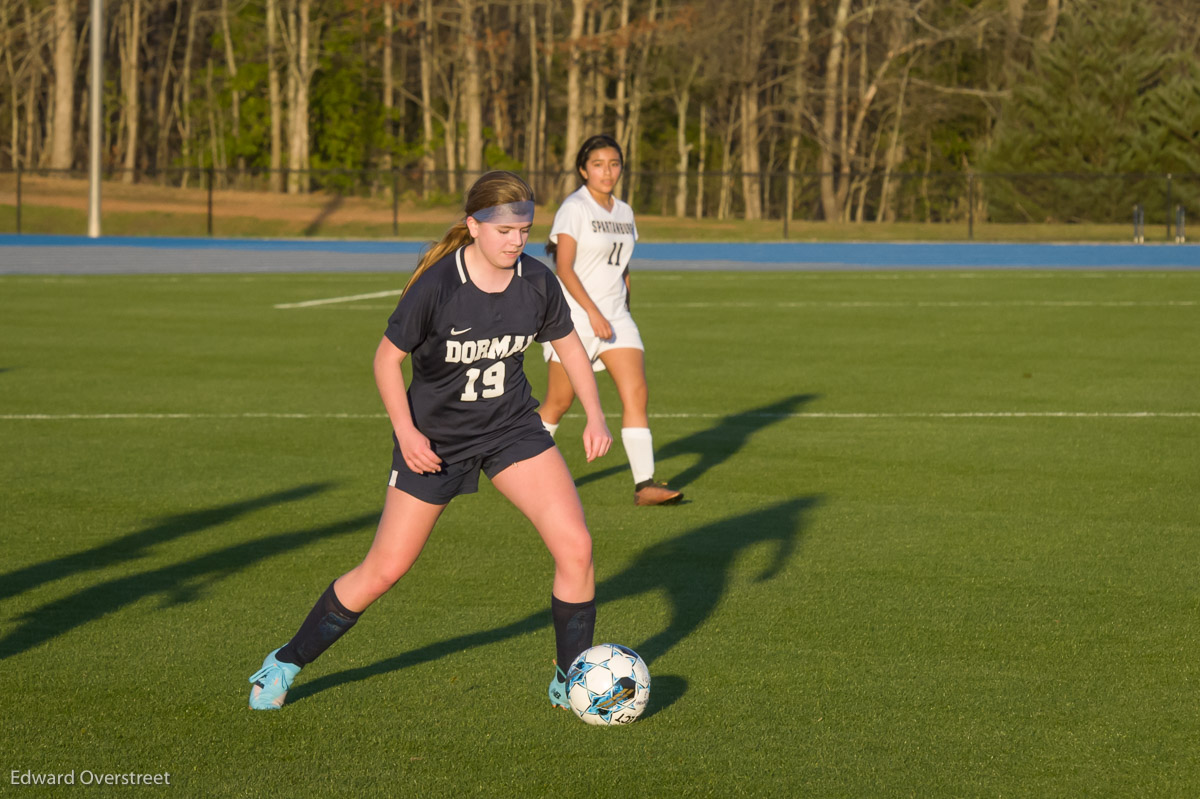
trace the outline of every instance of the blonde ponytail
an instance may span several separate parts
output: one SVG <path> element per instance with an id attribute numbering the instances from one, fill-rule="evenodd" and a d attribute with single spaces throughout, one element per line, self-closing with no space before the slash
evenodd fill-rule
<path id="1" fill-rule="evenodd" d="M 448 254 L 471 242 L 472 238 L 468 229 L 464 218 L 448 229 L 439 242 L 434 243 L 422 253 L 418 265 L 407 282 L 402 292 L 402 296 L 428 268 Z"/>

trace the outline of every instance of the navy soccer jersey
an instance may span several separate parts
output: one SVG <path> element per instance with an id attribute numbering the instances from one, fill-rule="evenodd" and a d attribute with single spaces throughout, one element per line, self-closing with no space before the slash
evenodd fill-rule
<path id="1" fill-rule="evenodd" d="M 485 293 L 470 280 L 461 248 L 436 262 L 412 284 L 391 315 L 385 335 L 396 347 L 411 355 L 413 374 L 407 393 L 414 424 L 430 441 L 434 451 L 447 463 L 483 454 L 542 429 L 531 388 L 523 370 L 524 350 L 534 341 L 553 341 L 568 335 L 573 329 L 569 308 L 556 277 L 545 264 L 523 255 L 518 259 L 510 284 L 500 293 Z"/>

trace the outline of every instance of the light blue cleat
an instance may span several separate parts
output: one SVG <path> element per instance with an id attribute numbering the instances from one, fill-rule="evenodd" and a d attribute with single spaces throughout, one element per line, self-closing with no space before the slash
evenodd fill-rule
<path id="1" fill-rule="evenodd" d="M 282 708 L 289 688 L 302 667 L 298 665 L 278 661 L 275 656 L 279 650 L 275 649 L 265 658 L 261 669 L 248 679 L 253 685 L 249 700 L 250 708 L 258 710 L 276 710 Z"/>
<path id="2" fill-rule="evenodd" d="M 555 674 L 549 685 L 548 694 L 552 706 L 565 709 L 569 707 L 567 695 L 567 685 L 566 676 L 562 670 L 555 663 Z"/>

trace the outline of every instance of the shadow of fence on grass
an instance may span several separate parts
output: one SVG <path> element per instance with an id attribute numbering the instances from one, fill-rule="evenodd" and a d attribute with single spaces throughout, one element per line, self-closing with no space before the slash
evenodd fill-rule
<path id="1" fill-rule="evenodd" d="M 814 394 L 797 394 L 763 406 L 725 416 L 714 426 L 674 440 L 655 450 L 656 463 L 662 463 L 677 456 L 698 455 L 699 461 L 668 480 L 673 488 L 682 488 L 692 483 L 742 450 L 757 433 L 797 412 L 797 408 L 819 397 Z M 579 486 L 629 471 L 627 463 L 609 467 L 586 475 L 574 481 Z"/>
<path id="2" fill-rule="evenodd" d="M 77 628 L 152 596 L 160 596 L 165 607 L 195 600 L 204 589 L 259 562 L 300 548 L 317 541 L 371 529 L 378 522 L 378 513 L 372 513 L 330 524 L 284 532 L 244 541 L 177 563 L 98 583 L 20 615 L 16 628 L 0 639 L 0 660 L 22 653 Z"/>
<path id="3" fill-rule="evenodd" d="M 819 505 L 819 497 L 803 497 L 710 524 L 647 548 L 628 568 L 596 585 L 599 605 L 647 593 L 664 593 L 670 605 L 670 619 L 665 628 L 633 648 L 650 664 L 699 628 L 708 619 L 726 593 L 733 564 L 742 551 L 759 544 L 774 544 L 770 565 L 757 577 L 761 580 L 772 579 L 792 557 L 804 532 L 804 513 Z M 290 704 L 328 689 L 436 660 L 461 651 L 499 642 L 551 626 L 548 606 L 512 623 L 451 638 L 365 666 L 338 672 L 296 685 L 289 693 Z M 686 682 L 675 677 L 679 692 Z M 553 644 L 547 640 L 547 650 L 552 652 Z"/>
<path id="4" fill-rule="evenodd" d="M 275 505 L 300 500 L 328 489 L 329 483 L 303 485 L 246 500 L 165 517 L 145 528 L 92 548 L 16 569 L 0 575 L 0 601 L 51 582 L 145 557 L 154 546 L 230 522 L 246 514 Z"/>

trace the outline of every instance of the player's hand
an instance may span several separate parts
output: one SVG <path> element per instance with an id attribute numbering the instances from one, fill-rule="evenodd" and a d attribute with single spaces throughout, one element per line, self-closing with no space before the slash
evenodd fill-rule
<path id="1" fill-rule="evenodd" d="M 612 443 L 612 436 L 603 417 L 594 420 L 588 419 L 583 435 L 583 440 L 586 459 L 589 462 L 606 454 Z"/>
<path id="2" fill-rule="evenodd" d="M 435 473 L 441 470 L 442 459 L 434 453 L 427 438 L 414 428 L 411 432 L 406 432 L 403 436 L 397 431 L 397 438 L 403 458 L 409 469 L 418 474 Z"/>
<path id="3" fill-rule="evenodd" d="M 595 336 L 602 340 L 610 340 L 613 336 L 613 331 L 610 323 L 602 314 L 597 311 L 591 311 L 588 315 L 590 325 Z"/>

